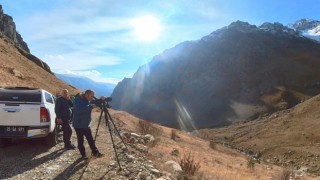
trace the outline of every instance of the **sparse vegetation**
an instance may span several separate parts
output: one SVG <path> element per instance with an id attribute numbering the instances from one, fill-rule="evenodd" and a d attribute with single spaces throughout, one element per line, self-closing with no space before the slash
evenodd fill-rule
<path id="1" fill-rule="evenodd" d="M 287 169 L 283 169 L 282 173 L 280 175 L 279 179 L 282 180 L 289 180 L 290 179 L 292 174 L 293 174 L 292 170 Z"/>
<path id="2" fill-rule="evenodd" d="M 138 123 L 137 130 L 140 134 L 144 135 L 149 134 L 154 135 L 152 136 L 157 137 L 161 135 L 163 131 L 160 127 L 158 127 L 154 126 L 151 122 L 140 120 Z"/>
<path id="3" fill-rule="evenodd" d="M 260 165 L 260 161 L 258 159 L 254 158 L 250 158 L 249 160 L 248 158 L 247 167 L 247 168 L 252 169 L 254 169 L 256 163 L 259 163 Z"/>
<path id="4" fill-rule="evenodd" d="M 156 146 L 156 145 L 160 143 L 160 138 L 155 138 L 155 140 L 151 142 L 148 144 L 147 143 L 148 147 L 152 147 L 151 148 Z"/>
<path id="5" fill-rule="evenodd" d="M 210 141 L 209 145 L 211 149 L 216 149 L 216 143 L 214 141 Z"/>
<path id="6" fill-rule="evenodd" d="M 201 167 L 199 162 L 195 161 L 194 156 L 189 153 L 187 154 L 185 154 L 179 161 L 180 167 L 181 165 L 182 170 L 181 174 L 180 174 L 178 179 L 188 179 L 194 175 L 195 175 L 195 173 L 199 171 L 200 167 Z"/>
<path id="7" fill-rule="evenodd" d="M 175 141 L 178 139 L 176 138 L 179 138 L 177 134 L 177 131 L 173 129 L 171 131 L 171 139 Z"/>

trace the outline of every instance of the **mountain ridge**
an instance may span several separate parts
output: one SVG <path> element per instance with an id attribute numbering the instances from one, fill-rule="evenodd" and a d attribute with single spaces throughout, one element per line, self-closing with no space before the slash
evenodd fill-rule
<path id="1" fill-rule="evenodd" d="M 116 84 L 99 82 L 94 81 L 89 78 L 84 76 L 80 76 L 67 74 L 63 74 L 55 73 L 55 74 L 58 78 L 71 85 L 83 91 L 88 90 L 86 89 L 91 89 L 95 91 L 95 96 L 99 97 L 102 96 L 110 96 Z"/>
<path id="2" fill-rule="evenodd" d="M 310 88 L 320 80 L 319 75 L 314 68 L 320 65 L 319 56 L 320 44 L 303 36 L 299 33 L 278 23 L 263 24 L 260 28 L 245 22 L 237 21 L 206 36 L 197 41 L 186 41 L 177 45 L 173 48 L 166 50 L 161 54 L 154 57 L 148 64 L 141 66 L 131 79 L 121 83 L 124 89 L 116 87 L 112 95 L 116 101 L 113 106 L 118 109 L 125 110 L 142 118 L 173 127 L 180 127 L 184 124 L 190 128 L 199 127 L 209 127 L 229 124 L 234 121 L 254 118 L 268 112 L 290 107 L 320 92 L 318 88 Z M 310 70 L 311 74 L 306 73 Z"/>

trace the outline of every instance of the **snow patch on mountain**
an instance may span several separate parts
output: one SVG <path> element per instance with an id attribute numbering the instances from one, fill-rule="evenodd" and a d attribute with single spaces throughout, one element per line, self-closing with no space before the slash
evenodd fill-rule
<path id="1" fill-rule="evenodd" d="M 288 27 L 293 29 L 298 32 L 303 36 L 317 41 L 320 42 L 320 21 L 309 19 L 301 19 L 292 24 L 289 24 Z"/>
<path id="2" fill-rule="evenodd" d="M 318 25 L 318 26 L 312 29 L 310 29 L 302 31 L 302 35 L 306 37 L 317 41 L 320 42 L 320 25 Z"/>

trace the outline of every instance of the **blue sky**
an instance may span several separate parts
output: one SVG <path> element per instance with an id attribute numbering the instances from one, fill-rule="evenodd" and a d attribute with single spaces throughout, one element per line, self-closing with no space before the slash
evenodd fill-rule
<path id="1" fill-rule="evenodd" d="M 30 48 L 31 53 L 48 63 L 52 70 L 57 73 L 65 73 L 86 76 L 96 81 L 116 83 L 127 77 L 131 77 L 141 65 L 148 63 L 153 57 L 174 46 L 184 41 L 199 39 L 218 29 L 228 25 L 234 21 L 241 20 L 258 26 L 265 22 L 279 22 L 286 25 L 302 18 L 308 18 L 320 21 L 319 0 L 185 0 L 67 0 L 0 0 L 4 13 L 13 17 L 18 31 Z"/>

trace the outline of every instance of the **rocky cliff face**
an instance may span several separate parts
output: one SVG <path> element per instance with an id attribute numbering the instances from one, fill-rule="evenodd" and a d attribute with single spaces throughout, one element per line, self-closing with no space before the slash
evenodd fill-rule
<path id="1" fill-rule="evenodd" d="M 16 31 L 16 27 L 12 17 L 8 15 L 4 14 L 1 4 L 0 6 L 0 29 L 1 33 L 7 37 L 14 42 L 15 45 L 24 50 L 30 53 L 30 51 L 27 45 L 23 40 L 23 39 L 20 34 Z"/>
<path id="2" fill-rule="evenodd" d="M 320 42 L 320 21 L 308 19 L 302 19 L 297 21 L 293 24 L 289 25 L 289 27 L 295 30 L 301 34 L 302 35 L 309 38 L 317 41 Z"/>
<path id="3" fill-rule="evenodd" d="M 153 58 L 151 62 L 139 69 L 131 79 L 126 79 L 119 83 L 112 94 L 114 108 L 127 111 L 139 117 L 169 126 L 188 129 L 197 128 L 204 128 L 229 124 L 235 121 L 241 120 L 254 119 L 265 114 L 294 106 L 298 103 L 320 92 L 320 73 L 318 69 L 320 65 L 320 44 L 302 36 L 298 33 L 278 23 L 272 24 L 268 23 L 258 27 L 238 21 L 214 32 L 198 41 L 192 42 L 184 42 L 172 48 Z"/>
<path id="4" fill-rule="evenodd" d="M 297 21 L 293 24 L 288 26 L 298 31 L 310 30 L 315 28 L 319 26 L 320 25 L 320 21 L 308 19 L 301 19 Z"/>
<path id="5" fill-rule="evenodd" d="M 39 66 L 49 72 L 52 73 L 49 66 L 44 62 L 35 56 L 31 54 L 29 49 L 27 43 L 23 41 L 23 39 L 20 34 L 16 31 L 16 27 L 12 17 L 8 15 L 4 14 L 1 4 L 0 7 L 0 37 L 6 39 L 7 43 L 12 43 L 19 51 L 21 54 L 38 65 Z"/>

